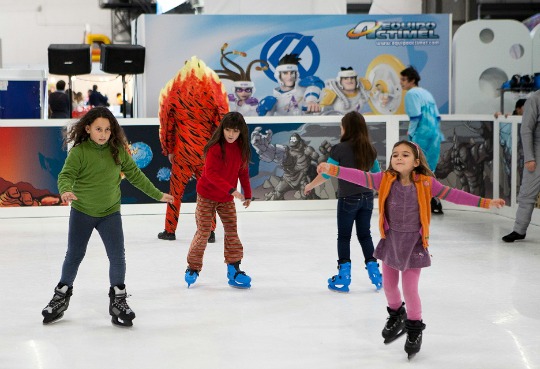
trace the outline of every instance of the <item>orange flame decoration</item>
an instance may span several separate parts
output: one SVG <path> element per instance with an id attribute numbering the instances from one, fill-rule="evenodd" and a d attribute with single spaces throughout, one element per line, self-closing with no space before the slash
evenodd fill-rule
<path id="1" fill-rule="evenodd" d="M 225 88 L 218 75 L 201 60 L 193 55 L 179 71 L 174 78 L 169 81 L 160 93 L 159 105 L 160 139 L 164 155 L 181 153 L 188 160 L 202 157 L 204 147 L 222 118 L 229 110 L 228 100 Z"/>

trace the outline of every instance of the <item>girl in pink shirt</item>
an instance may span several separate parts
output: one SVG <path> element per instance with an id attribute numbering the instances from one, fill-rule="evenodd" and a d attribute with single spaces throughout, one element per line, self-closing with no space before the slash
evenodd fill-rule
<path id="1" fill-rule="evenodd" d="M 409 141 L 400 141 L 394 145 L 389 167 L 384 173 L 370 173 L 355 169 L 337 166 L 327 163 L 319 164 L 318 172 L 323 173 L 379 191 L 379 223 L 381 239 L 374 253 L 375 257 L 382 261 L 383 287 L 387 299 L 389 316 L 382 332 L 385 343 L 390 343 L 407 331 L 407 338 L 404 348 L 410 358 L 421 350 L 422 332 L 425 328 L 422 318 L 421 302 L 418 291 L 418 287 L 421 268 L 430 266 L 431 262 L 428 247 L 431 198 L 435 197 L 459 204 L 487 208 L 504 206 L 504 199 L 486 199 L 444 185 L 437 181 L 428 166 L 425 156 L 417 144 Z M 401 273 L 404 302 L 398 284 Z M 408 312 L 404 309 L 407 304 Z"/>

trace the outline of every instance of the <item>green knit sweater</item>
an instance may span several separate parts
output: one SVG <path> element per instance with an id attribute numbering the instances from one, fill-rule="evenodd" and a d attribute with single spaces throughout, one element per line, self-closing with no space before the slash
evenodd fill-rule
<path id="1" fill-rule="evenodd" d="M 73 201 L 71 206 L 82 213 L 95 217 L 104 217 L 120 210 L 121 196 L 120 185 L 122 172 L 130 183 L 152 198 L 159 201 L 164 194 L 155 187 L 136 165 L 130 154 L 122 148 L 119 153 L 120 165 L 115 163 L 110 150 L 109 144 L 100 145 L 89 139 L 72 148 L 58 177 L 58 187 L 60 194 L 67 192 L 73 192 L 78 199 Z"/>

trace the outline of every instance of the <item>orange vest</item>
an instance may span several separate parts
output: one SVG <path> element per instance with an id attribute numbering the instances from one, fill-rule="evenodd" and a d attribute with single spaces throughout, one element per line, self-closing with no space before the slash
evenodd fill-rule
<path id="1" fill-rule="evenodd" d="M 430 202 L 432 197 L 431 191 L 432 177 L 419 174 L 414 174 L 414 178 L 413 182 L 416 188 L 419 206 L 422 240 L 423 247 L 426 249 L 428 248 L 430 217 L 431 219 L 431 206 Z M 384 172 L 380 185 L 379 192 L 379 225 L 381 238 L 385 239 L 385 203 L 390 191 L 392 184 L 398 177 L 388 172 Z"/>

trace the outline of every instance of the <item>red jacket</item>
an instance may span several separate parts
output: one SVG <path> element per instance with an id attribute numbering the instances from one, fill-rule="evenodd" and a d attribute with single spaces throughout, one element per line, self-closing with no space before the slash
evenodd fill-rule
<path id="1" fill-rule="evenodd" d="M 225 152 L 225 160 L 223 159 L 220 145 L 216 144 L 211 147 L 206 154 L 204 167 L 202 175 L 197 184 L 197 193 L 201 196 L 208 199 L 219 202 L 228 202 L 233 200 L 232 194 L 237 188 L 238 180 L 239 180 L 246 199 L 251 199 L 252 195 L 250 183 L 248 166 L 243 167 L 240 145 L 238 140 L 231 144 L 226 142 L 224 143 Z"/>

